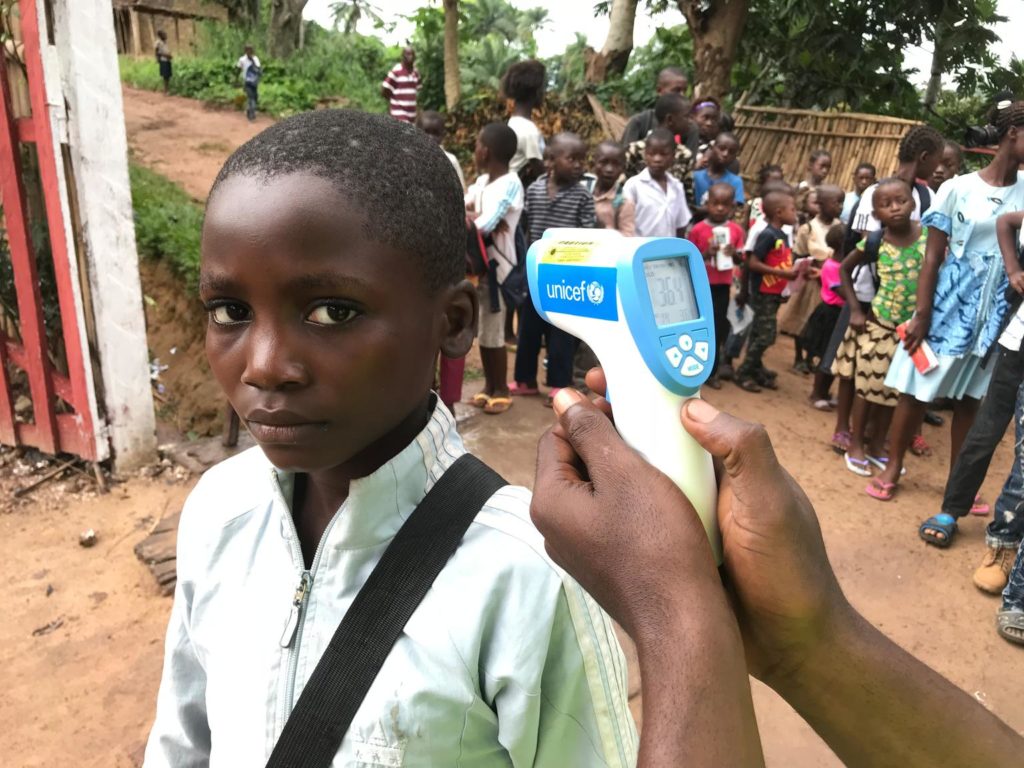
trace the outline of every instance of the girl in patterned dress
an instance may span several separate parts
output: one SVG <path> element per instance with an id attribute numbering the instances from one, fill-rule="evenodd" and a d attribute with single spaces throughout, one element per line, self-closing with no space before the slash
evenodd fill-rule
<path id="1" fill-rule="evenodd" d="M 960 176 L 943 184 L 921 223 L 929 228 L 926 256 L 918 284 L 916 316 L 907 324 L 905 341 L 896 351 L 884 383 L 901 393 L 892 424 L 892 449 L 886 469 L 873 481 L 874 498 L 891 500 L 903 467 L 903 459 L 916 425 L 920 423 L 926 404 L 940 398 L 952 399 L 954 406 L 951 434 L 951 466 L 957 455 L 988 385 L 991 372 L 982 362 L 995 340 L 1008 306 L 1005 294 L 1007 279 L 995 233 L 997 216 L 1024 208 L 1024 175 L 1017 170 L 1024 161 L 1024 101 L 1000 101 L 992 117 L 999 136 L 998 149 L 990 164 L 980 172 Z M 926 340 L 938 359 L 938 367 L 926 374 L 919 373 L 910 355 Z"/>

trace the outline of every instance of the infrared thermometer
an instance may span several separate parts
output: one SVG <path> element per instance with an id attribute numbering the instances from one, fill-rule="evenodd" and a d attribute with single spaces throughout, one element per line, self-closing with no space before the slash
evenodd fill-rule
<path id="1" fill-rule="evenodd" d="M 679 419 L 682 402 L 698 395 L 714 364 L 715 337 L 710 287 L 702 256 L 692 243 L 678 238 L 625 238 L 613 230 L 551 229 L 528 250 L 526 266 L 532 300 L 542 319 L 584 341 L 592 348 L 603 368 L 617 428 L 622 438 L 650 463 L 674 481 L 694 506 L 705 528 L 717 563 L 721 564 L 721 541 L 716 519 L 717 487 L 711 456 L 685 431 Z"/>

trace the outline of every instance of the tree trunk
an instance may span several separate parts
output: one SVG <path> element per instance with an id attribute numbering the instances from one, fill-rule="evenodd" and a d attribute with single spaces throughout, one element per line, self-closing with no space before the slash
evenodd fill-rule
<path id="1" fill-rule="evenodd" d="M 460 99 L 461 89 L 459 62 L 458 15 L 458 0 L 443 0 L 444 8 L 444 87 L 446 108 L 449 112 L 454 109 Z"/>
<path id="2" fill-rule="evenodd" d="M 271 8 L 268 38 L 268 51 L 272 57 L 283 59 L 293 54 L 300 44 L 302 19 L 302 12 L 307 0 L 271 0 Z"/>
<path id="3" fill-rule="evenodd" d="M 585 82 L 594 84 L 604 82 L 609 75 L 624 74 L 633 46 L 633 33 L 638 0 L 612 0 L 610 12 L 608 35 L 601 51 L 595 52 L 589 48 L 585 50 L 586 67 Z"/>
<path id="4" fill-rule="evenodd" d="M 748 0 L 677 0 L 677 5 L 686 18 L 693 38 L 694 62 L 695 97 L 714 97 L 720 99 L 731 91 L 731 72 L 748 13 Z"/>
<path id="5" fill-rule="evenodd" d="M 948 16 L 948 5 L 936 20 L 933 35 L 933 53 L 930 70 L 930 76 L 923 101 L 925 108 L 933 108 L 936 103 L 941 91 L 941 77 L 943 72 L 946 56 L 945 45 L 946 31 L 950 20 Z"/>

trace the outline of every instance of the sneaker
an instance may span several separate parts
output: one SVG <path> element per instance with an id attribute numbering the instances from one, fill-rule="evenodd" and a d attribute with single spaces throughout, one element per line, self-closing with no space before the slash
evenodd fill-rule
<path id="1" fill-rule="evenodd" d="M 996 595 L 1000 594 L 1006 586 L 1017 552 L 1015 548 L 1009 547 L 989 547 L 980 565 L 973 575 L 973 582 L 977 588 L 985 592 Z"/>

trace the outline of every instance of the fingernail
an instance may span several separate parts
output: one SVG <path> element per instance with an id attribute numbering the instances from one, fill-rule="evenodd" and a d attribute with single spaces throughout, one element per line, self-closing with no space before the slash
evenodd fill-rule
<path id="1" fill-rule="evenodd" d="M 553 399 L 553 408 L 556 414 L 560 416 L 574 405 L 583 401 L 583 395 L 576 390 L 568 387 L 560 389 Z"/>
<path id="2" fill-rule="evenodd" d="M 699 423 L 709 423 L 715 419 L 720 413 L 718 410 L 704 400 L 697 398 L 693 398 L 687 402 L 685 408 L 687 417 Z"/>

